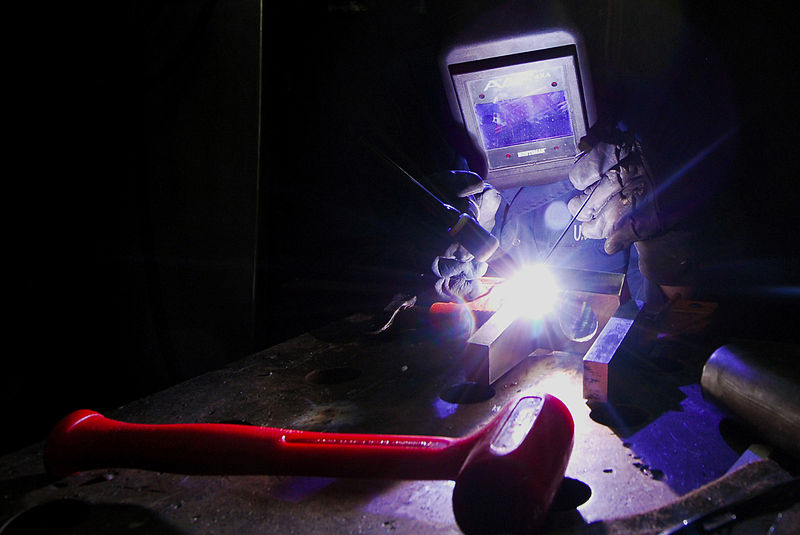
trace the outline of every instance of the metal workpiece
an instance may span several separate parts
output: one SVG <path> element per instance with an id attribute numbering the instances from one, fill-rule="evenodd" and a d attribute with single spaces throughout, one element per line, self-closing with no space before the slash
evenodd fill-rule
<path id="1" fill-rule="evenodd" d="M 588 271 L 568 268 L 546 267 L 560 293 L 552 311 L 539 318 L 532 319 L 515 315 L 513 311 L 501 304 L 497 305 L 495 314 L 478 328 L 468 340 L 465 358 L 465 367 L 468 379 L 477 383 L 492 384 L 536 350 L 563 351 L 584 354 L 597 343 L 604 347 L 609 342 L 610 330 L 616 332 L 624 337 L 628 331 L 622 333 L 617 329 L 619 321 L 614 319 L 620 303 L 631 302 L 624 274 Z M 476 305 L 484 309 L 484 302 Z M 606 327 L 612 321 L 612 327 Z"/>
<path id="2" fill-rule="evenodd" d="M 562 267 L 547 267 L 559 288 L 565 291 L 581 292 L 593 294 L 599 294 L 617 297 L 620 302 L 626 301 L 631 297 L 626 282 L 626 275 L 621 273 L 594 271 Z"/>
<path id="3" fill-rule="evenodd" d="M 508 309 L 500 308 L 468 339 L 464 360 L 467 381 L 488 385 L 495 382 L 534 351 L 536 339 L 536 320 L 518 316 Z"/>

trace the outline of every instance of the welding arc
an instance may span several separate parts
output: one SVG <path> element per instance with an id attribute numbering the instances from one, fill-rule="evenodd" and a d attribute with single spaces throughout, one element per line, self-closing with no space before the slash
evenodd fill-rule
<path id="1" fill-rule="evenodd" d="M 570 412 L 561 401 L 548 394 L 539 396 L 525 395 L 512 400 L 485 426 L 471 435 L 459 438 L 407 435 L 387 435 L 315 432 L 232 424 L 138 424 L 111 420 L 91 410 L 75 411 L 57 424 L 46 441 L 44 452 L 45 466 L 49 474 L 59 477 L 94 468 L 134 468 L 186 474 L 223 475 L 249 474 L 425 480 L 455 480 L 453 511 L 460 528 L 466 533 L 486 532 L 487 527 L 510 533 L 530 533 L 541 524 L 563 479 L 573 444 L 574 427 Z"/>

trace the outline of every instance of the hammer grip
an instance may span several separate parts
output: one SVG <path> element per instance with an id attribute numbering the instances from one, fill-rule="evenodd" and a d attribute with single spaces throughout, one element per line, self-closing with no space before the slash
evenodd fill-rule
<path id="1" fill-rule="evenodd" d="M 52 476 L 61 477 L 77 471 L 99 468 L 136 468 L 184 474 L 260 474 L 335 477 L 365 477 L 403 479 L 455 479 L 475 439 L 471 437 L 460 439 L 421 436 L 326 433 L 232 424 L 139 424 L 116 421 L 89 410 L 80 410 L 69 415 L 58 423 L 47 439 L 44 454 L 45 467 Z"/>

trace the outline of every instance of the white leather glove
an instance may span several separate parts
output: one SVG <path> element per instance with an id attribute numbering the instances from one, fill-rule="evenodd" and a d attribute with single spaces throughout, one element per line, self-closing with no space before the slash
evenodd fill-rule
<path id="1" fill-rule="evenodd" d="M 440 298 L 449 301 L 470 301 L 480 296 L 484 291 L 478 279 L 486 273 L 488 266 L 485 262 L 479 262 L 463 247 L 456 243 L 452 243 L 443 254 L 435 258 L 432 265 L 432 271 L 438 278 L 434 287 Z M 453 202 L 458 208 L 471 214 L 485 230 L 492 231 L 495 215 L 502 201 L 500 194 L 491 186 L 481 180 L 478 175 L 464 171 L 452 171 L 441 175 L 433 182 L 444 183 L 443 189 L 448 189 L 459 201 Z M 453 198 L 446 198 L 447 202 Z"/>
<path id="2" fill-rule="evenodd" d="M 569 201 L 568 207 L 573 216 L 578 213 L 577 220 L 582 222 L 582 234 L 588 238 L 605 239 L 604 250 L 610 255 L 628 247 L 633 243 L 651 238 L 663 230 L 658 206 L 654 181 L 639 143 L 632 135 L 615 130 L 600 137 L 593 132 L 581 139 L 580 148 L 584 151 L 570 170 L 569 179 L 581 193 Z"/>

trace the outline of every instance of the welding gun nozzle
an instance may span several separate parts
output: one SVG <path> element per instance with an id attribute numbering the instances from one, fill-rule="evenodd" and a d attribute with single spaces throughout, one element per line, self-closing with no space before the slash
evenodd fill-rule
<path id="1" fill-rule="evenodd" d="M 488 260 L 497 249 L 499 245 L 497 238 L 479 224 L 474 217 L 466 213 L 462 213 L 454 225 L 449 229 L 448 233 L 452 237 L 461 245 L 474 256 L 476 261 L 483 262 Z"/>

